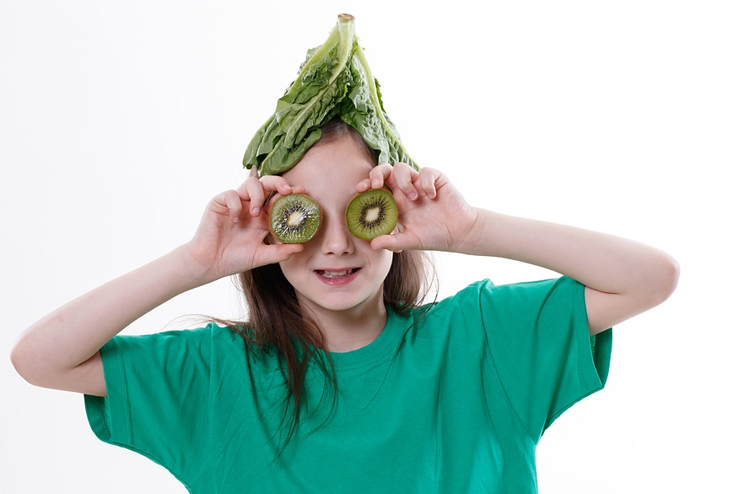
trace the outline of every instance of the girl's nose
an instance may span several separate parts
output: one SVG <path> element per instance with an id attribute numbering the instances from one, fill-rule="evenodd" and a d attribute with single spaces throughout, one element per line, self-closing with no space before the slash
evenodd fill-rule
<path id="1" fill-rule="evenodd" d="M 326 255 L 339 255 L 352 253 L 354 249 L 353 238 L 347 227 L 344 215 L 334 215 L 326 215 L 320 230 L 320 236 L 322 253 Z"/>

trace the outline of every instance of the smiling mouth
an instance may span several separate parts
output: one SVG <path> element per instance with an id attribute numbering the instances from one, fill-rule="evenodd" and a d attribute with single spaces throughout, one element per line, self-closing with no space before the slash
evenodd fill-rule
<path id="1" fill-rule="evenodd" d="M 338 271 L 326 270 L 316 270 L 317 274 L 325 278 L 333 279 L 336 278 L 341 278 L 348 275 L 353 274 L 361 268 L 352 268 L 354 269 L 336 270 Z"/>

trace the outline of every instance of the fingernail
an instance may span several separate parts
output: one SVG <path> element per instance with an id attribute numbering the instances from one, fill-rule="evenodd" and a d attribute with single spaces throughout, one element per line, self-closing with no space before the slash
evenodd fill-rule
<path id="1" fill-rule="evenodd" d="M 408 196 L 409 200 L 415 200 L 417 197 L 417 193 L 415 192 L 411 192 L 413 193 L 409 193 Z"/>
<path id="2" fill-rule="evenodd" d="M 256 207 L 252 209 L 252 214 L 256 216 L 259 215 L 260 211 L 261 210 L 257 207 Z"/>

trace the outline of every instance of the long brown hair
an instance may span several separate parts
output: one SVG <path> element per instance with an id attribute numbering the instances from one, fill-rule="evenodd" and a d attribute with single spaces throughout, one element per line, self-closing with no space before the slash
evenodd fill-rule
<path id="1" fill-rule="evenodd" d="M 237 275 L 239 287 L 244 296 L 248 311 L 248 320 L 245 328 L 244 323 L 229 322 L 229 327 L 240 335 L 245 341 L 249 351 L 262 350 L 275 350 L 283 370 L 286 386 L 283 420 L 285 427 L 281 433 L 283 440 L 279 450 L 289 442 L 299 423 L 303 404 L 306 372 L 313 360 L 332 384 L 336 398 L 337 386 L 333 365 L 326 348 L 326 340 L 315 320 L 301 310 L 294 288 L 287 280 L 278 264 L 269 264 Z M 393 254 L 391 267 L 383 285 L 383 302 L 395 311 L 404 314 L 421 305 L 435 279 L 434 269 L 426 253 L 422 251 L 403 251 Z M 349 125 L 337 118 L 322 127 L 322 137 L 315 145 L 332 141 L 349 134 L 374 163 L 377 159 L 374 151 L 366 145 L 359 133 Z"/>

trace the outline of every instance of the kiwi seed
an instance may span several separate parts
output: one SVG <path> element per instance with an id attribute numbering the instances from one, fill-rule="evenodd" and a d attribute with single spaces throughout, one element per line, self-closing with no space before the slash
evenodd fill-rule
<path id="1" fill-rule="evenodd" d="M 320 207 L 312 198 L 304 194 L 295 193 L 279 197 L 273 204 L 270 211 L 270 229 L 274 236 L 282 243 L 303 243 L 308 241 L 317 233 L 322 221 L 322 216 Z"/>
<path id="2" fill-rule="evenodd" d="M 378 236 L 391 233 L 396 226 L 398 213 L 397 206 L 391 193 L 386 189 L 371 189 L 356 195 L 346 207 L 346 220 L 349 231 L 357 237 L 366 240 L 370 240 Z"/>

